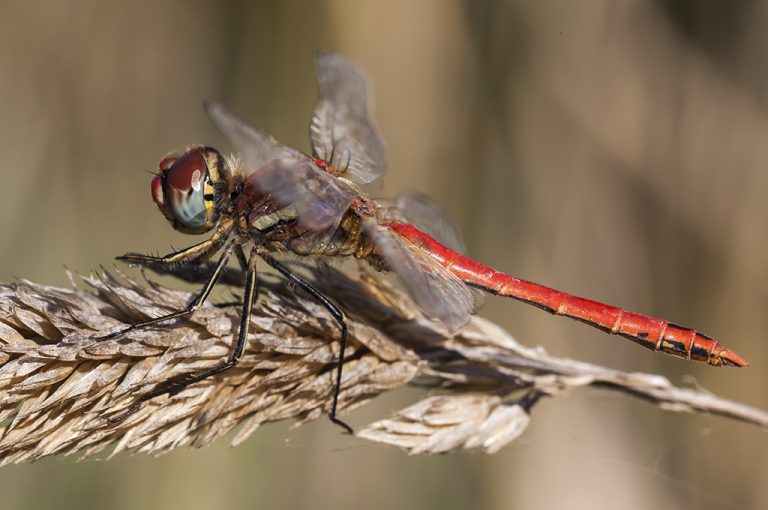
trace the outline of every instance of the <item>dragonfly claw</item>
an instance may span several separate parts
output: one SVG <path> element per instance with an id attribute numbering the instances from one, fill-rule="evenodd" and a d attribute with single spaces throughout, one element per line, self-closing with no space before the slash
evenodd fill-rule
<path id="1" fill-rule="evenodd" d="M 143 262 L 146 263 L 146 262 L 157 261 L 158 258 L 137 253 L 133 252 L 130 252 L 120 256 L 114 258 L 120 261 L 129 263 L 131 265 L 139 265 Z"/>
<path id="2" fill-rule="evenodd" d="M 354 431 L 349 425 L 335 417 L 329 415 L 329 419 L 336 425 L 344 429 L 344 433 L 348 434 L 349 435 L 354 435 Z"/>

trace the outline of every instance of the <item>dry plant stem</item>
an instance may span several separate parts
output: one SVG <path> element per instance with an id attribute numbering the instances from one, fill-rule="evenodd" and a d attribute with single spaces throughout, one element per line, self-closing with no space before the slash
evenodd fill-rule
<path id="1" fill-rule="evenodd" d="M 206 304 L 188 320 L 180 320 L 155 328 L 133 331 L 119 339 L 97 340 L 126 324 L 179 309 L 189 301 L 190 293 L 171 290 L 153 283 L 141 284 L 102 273 L 77 280 L 82 289 L 60 289 L 22 281 L 0 286 L 0 462 L 5 465 L 57 454 L 91 455 L 112 447 L 112 454 L 127 450 L 159 454 L 181 446 L 203 447 L 239 426 L 231 442 L 238 445 L 263 423 L 291 418 L 301 423 L 326 415 L 331 401 L 334 361 L 338 354 L 337 325 L 318 304 L 279 283 L 263 281 L 243 357 L 236 368 L 172 394 L 148 401 L 134 414 L 116 425 L 106 420 L 122 412 L 140 396 L 172 380 L 181 380 L 218 364 L 229 355 L 240 322 L 234 311 Z M 519 436 L 531 420 L 531 410 L 543 395 L 554 397 L 581 386 L 605 388 L 640 397 L 669 410 L 717 414 L 767 428 L 767 412 L 698 391 L 675 387 L 663 376 L 618 371 L 568 359 L 550 357 L 542 349 L 524 347 L 495 325 L 477 317 L 453 338 L 415 311 L 413 303 L 378 278 L 364 274 L 356 281 L 331 268 L 320 268 L 312 274 L 318 287 L 343 306 L 349 315 L 349 340 L 339 410 L 347 410 L 361 405 L 381 393 L 413 382 L 436 390 L 421 401 L 359 431 L 358 437 L 400 446 L 410 453 L 438 453 L 460 448 L 480 448 L 491 454 Z"/>

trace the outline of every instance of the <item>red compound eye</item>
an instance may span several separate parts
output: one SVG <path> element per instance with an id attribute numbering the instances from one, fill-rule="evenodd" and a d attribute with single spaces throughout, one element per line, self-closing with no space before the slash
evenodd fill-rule
<path id="1" fill-rule="evenodd" d="M 175 156 L 165 156 L 159 163 L 159 167 L 161 171 L 165 171 L 169 169 L 177 159 L 177 157 Z"/>
<path id="2" fill-rule="evenodd" d="M 167 169 L 166 178 L 166 182 L 167 186 L 180 193 L 189 193 L 192 189 L 196 192 L 202 191 L 202 187 L 207 168 L 205 160 L 199 151 L 194 150 L 186 153 L 174 161 L 172 165 Z"/>
<path id="3" fill-rule="evenodd" d="M 153 198 L 168 219 L 172 221 L 177 228 L 181 227 L 186 232 L 200 231 L 206 228 L 208 220 L 208 214 L 204 200 L 204 186 L 207 175 L 207 166 L 205 158 L 200 149 L 192 149 L 173 161 L 168 168 L 164 169 L 159 184 L 153 180 L 152 188 Z"/>
<path id="4" fill-rule="evenodd" d="M 218 177 L 222 159 L 216 150 L 209 147 L 196 147 L 187 151 L 180 156 L 167 156 L 159 162 L 161 173 L 151 180 L 151 193 L 153 200 L 164 215 L 172 224 L 174 228 L 184 233 L 199 234 L 209 230 L 215 226 L 218 212 L 214 208 L 216 191 L 207 165 L 213 164 L 216 170 L 214 174 Z"/>
<path id="5" fill-rule="evenodd" d="M 155 203 L 162 209 L 163 209 L 164 202 L 162 186 L 162 179 L 160 175 L 153 177 L 151 184 L 151 191 L 152 197 Z"/>
<path id="6" fill-rule="evenodd" d="M 162 182 L 162 176 L 158 175 L 153 178 L 151 184 L 151 192 L 153 200 L 161 211 L 169 220 L 173 219 L 168 212 L 164 202 L 164 198 Z"/>

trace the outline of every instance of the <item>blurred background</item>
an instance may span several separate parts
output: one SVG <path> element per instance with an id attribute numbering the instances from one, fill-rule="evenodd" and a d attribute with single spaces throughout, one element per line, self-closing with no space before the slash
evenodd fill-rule
<path id="1" fill-rule="evenodd" d="M 391 167 L 378 196 L 416 188 L 433 196 L 461 225 L 471 255 L 517 276 L 694 327 L 719 338 L 753 363 L 749 369 L 721 370 L 654 354 L 625 341 L 511 301 L 489 298 L 481 314 L 501 324 L 524 343 L 543 346 L 550 352 L 622 369 L 662 373 L 678 384 L 702 388 L 755 406 L 768 407 L 768 197 L 768 3 L 759 1 L 615 0 L 526 2 L 305 0 L 280 1 L 4 2 L 0 22 L 0 236 L 0 280 L 23 279 L 68 286 L 63 266 L 86 273 L 127 251 L 165 251 L 196 241 L 172 231 L 150 200 L 148 173 L 167 152 L 202 142 L 230 149 L 201 112 L 203 99 L 220 100 L 281 140 L 306 150 L 307 121 L 316 92 L 311 58 L 317 48 L 341 52 L 373 79 L 378 124 L 389 145 Z M 526 435 L 493 457 L 471 452 L 422 459 L 344 436 L 324 419 L 293 431 L 288 424 L 268 425 L 237 449 L 222 441 L 206 449 L 179 451 L 160 458 L 123 455 L 108 461 L 56 458 L 0 470 L 0 491 L 4 508 L 360 508 L 666 508 L 768 508 L 768 436 L 761 430 L 715 417 L 674 414 L 608 392 L 582 391 L 538 405 Z M 357 428 L 415 401 L 420 393 L 411 390 L 386 396 L 345 418 Z"/>

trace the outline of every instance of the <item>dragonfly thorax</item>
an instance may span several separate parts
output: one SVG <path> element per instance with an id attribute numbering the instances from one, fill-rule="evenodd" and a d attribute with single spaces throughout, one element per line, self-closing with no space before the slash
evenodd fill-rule
<path id="1" fill-rule="evenodd" d="M 189 149 L 180 156 L 168 156 L 162 159 L 159 165 L 160 173 L 152 180 L 151 187 L 152 198 L 158 207 L 175 229 L 185 233 L 196 234 L 204 233 L 216 226 L 222 208 L 228 197 L 230 173 L 221 154 L 213 148 L 204 146 Z"/>

